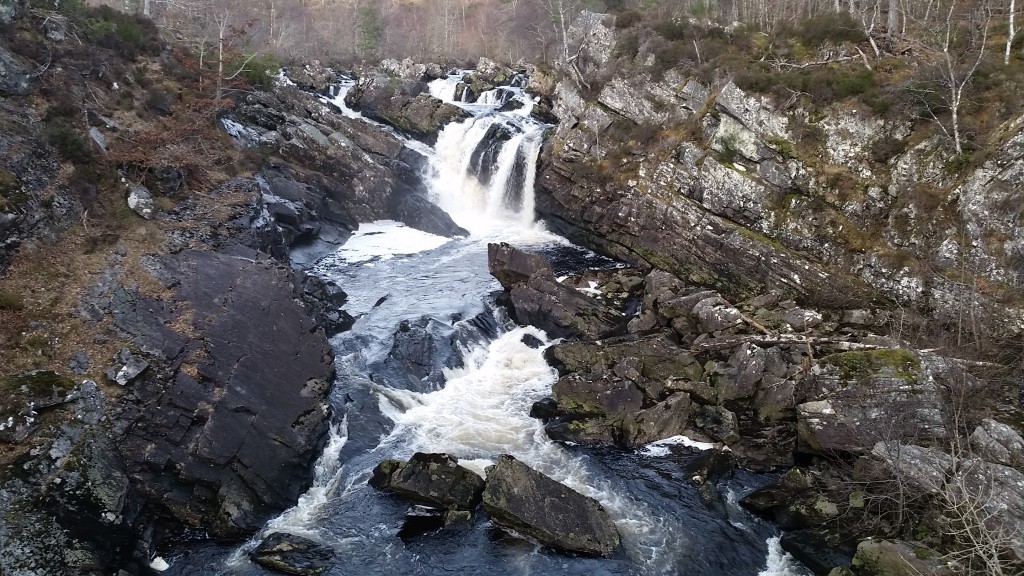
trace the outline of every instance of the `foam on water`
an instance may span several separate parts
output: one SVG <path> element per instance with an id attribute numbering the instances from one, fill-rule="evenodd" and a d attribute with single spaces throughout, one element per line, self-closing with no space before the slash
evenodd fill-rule
<path id="1" fill-rule="evenodd" d="M 767 540 L 768 552 L 769 550 L 765 569 L 759 572 L 758 576 L 805 576 L 807 572 L 791 555 L 783 550 L 780 543 L 781 541 L 780 537 L 776 536 Z"/>
<path id="2" fill-rule="evenodd" d="M 336 250 L 340 260 L 347 263 L 359 263 L 377 259 L 389 259 L 396 256 L 413 254 L 434 249 L 448 242 L 448 238 L 427 233 L 409 227 L 402 223 L 389 220 L 381 220 L 369 223 L 360 224 L 358 229 L 347 242 Z"/>

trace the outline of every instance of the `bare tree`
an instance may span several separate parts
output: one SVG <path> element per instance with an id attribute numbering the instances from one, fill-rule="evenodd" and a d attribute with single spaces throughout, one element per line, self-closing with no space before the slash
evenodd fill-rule
<path id="1" fill-rule="evenodd" d="M 1008 28 L 1004 58 L 1004 65 L 1008 65 L 1010 60 L 1011 50 L 1012 44 L 1016 33 L 1015 26 L 1015 0 L 1010 0 L 1009 4 L 1008 19 Z"/>

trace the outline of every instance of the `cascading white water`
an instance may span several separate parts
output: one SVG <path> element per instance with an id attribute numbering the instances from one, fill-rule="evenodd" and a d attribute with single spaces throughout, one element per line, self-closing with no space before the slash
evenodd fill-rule
<path id="1" fill-rule="evenodd" d="M 531 404 L 549 394 L 557 375 L 544 359 L 543 350 L 523 343 L 526 334 L 550 346 L 545 333 L 533 327 L 516 327 L 488 304 L 498 285 L 487 273 L 487 242 L 506 241 L 539 249 L 568 243 L 533 223 L 533 185 L 545 126 L 530 118 L 533 100 L 518 87 L 508 87 L 480 95 L 476 103 L 454 102 L 460 74 L 432 82 L 430 92 L 471 112 L 472 118 L 446 126 L 434 147 L 408 142 L 428 159 L 425 181 L 440 206 L 473 235 L 469 238 L 450 240 L 411 230 L 393 221 L 362 226 L 349 243 L 311 269 L 313 273 L 336 282 L 350 294 L 346 309 L 357 318 L 354 328 L 333 338 L 338 378 L 331 402 L 344 417 L 333 429 L 315 468 L 314 485 L 294 507 L 272 521 L 247 545 L 234 549 L 209 573 L 183 559 L 177 574 L 220 574 L 225 563 L 234 573 L 252 574 L 247 554 L 268 532 L 283 531 L 305 536 L 334 547 L 345 565 L 330 573 L 369 573 L 424 574 L 458 571 L 468 574 L 744 574 L 766 576 L 794 576 L 802 573 L 780 549 L 774 531 L 736 506 L 736 494 L 730 490 L 726 519 L 707 513 L 689 482 L 689 475 L 675 469 L 673 445 L 711 448 L 680 437 L 659 442 L 645 450 L 612 454 L 605 460 L 549 440 L 540 421 L 529 416 Z M 416 451 L 450 453 L 479 475 L 502 454 L 510 454 L 545 474 L 601 502 L 610 512 L 623 540 L 623 558 L 603 559 L 567 558 L 535 548 L 491 544 L 479 524 L 472 535 L 457 535 L 458 546 L 434 549 L 402 544 L 396 534 L 403 519 L 395 516 L 396 502 L 366 486 L 372 469 L 384 458 L 406 459 Z M 443 369 L 444 385 L 415 392 L 393 384 L 386 368 L 398 325 L 421 317 L 450 330 L 442 336 L 456 343 L 461 366 Z M 325 98 L 351 118 L 362 117 L 343 104 L 346 84 Z M 492 316 L 493 329 L 479 329 L 476 318 Z M 499 111 L 511 98 L 523 105 L 516 111 Z"/>
<path id="2" fill-rule="evenodd" d="M 426 179 L 434 200 L 460 224 L 475 234 L 485 234 L 501 222 L 528 225 L 533 221 L 535 207 L 533 193 L 537 163 L 547 126 L 529 117 L 535 103 L 533 98 L 520 88 L 504 87 L 484 92 L 474 104 L 455 101 L 456 89 L 465 71 L 431 82 L 430 93 L 473 114 L 469 119 L 446 126 L 439 135 Z M 518 108 L 502 113 L 498 108 L 515 99 Z"/>

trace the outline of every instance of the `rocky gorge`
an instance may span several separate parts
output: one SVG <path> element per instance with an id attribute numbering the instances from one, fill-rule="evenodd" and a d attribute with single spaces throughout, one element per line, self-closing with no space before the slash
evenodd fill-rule
<path id="1" fill-rule="evenodd" d="M 1007 360 L 1024 331 L 1020 302 L 1019 125 L 1007 125 L 986 164 L 956 176 L 941 171 L 946 150 L 937 138 L 925 139 L 880 162 L 873 150 L 881 139 L 906 139 L 912 126 L 837 105 L 827 110 L 784 109 L 727 81 L 708 85 L 675 68 L 656 79 L 629 67 L 607 77 L 621 34 L 604 15 L 585 13 L 571 32 L 581 55 L 558 77 L 482 61 L 456 84 L 456 100 L 469 103 L 488 91 L 524 89 L 538 99 L 529 116 L 552 125 L 538 164 L 535 210 L 549 228 L 624 265 L 566 273 L 551 252 L 498 241 L 487 245 L 487 268 L 501 285 L 494 303 L 520 325 L 541 329 L 518 339 L 556 371 L 549 389 L 528 410 L 554 444 L 596 454 L 623 454 L 683 436 L 711 446 L 677 483 L 695 489 L 710 509 L 723 506 L 722 479 L 755 470 L 769 479 L 741 496 L 742 505 L 783 530 L 782 546 L 818 574 L 944 574 L 979 561 L 970 543 L 987 534 L 985 562 L 1024 562 L 1024 441 L 1020 437 L 1019 365 Z M 373 400 L 384 380 L 405 381 L 417 393 L 452 384 L 458 347 L 471 340 L 429 321 L 402 323 L 366 399 L 353 392 L 357 374 L 341 370 L 332 339 L 397 295 L 388 293 L 370 307 L 350 302 L 346 283 L 325 279 L 310 267 L 358 234 L 361 223 L 388 220 L 446 239 L 470 234 L 434 202 L 420 175 L 445 126 L 471 119 L 466 109 L 432 96 L 430 84 L 451 72 L 439 66 L 390 61 L 355 77 L 312 65 L 289 68 L 275 89 L 244 94 L 214 119 L 226 142 L 257 155 L 251 168 L 208 189 L 163 191 L 154 177 L 181 167 L 148 166 L 145 180 L 123 195 L 150 200 L 130 215 L 138 227 L 107 239 L 70 309 L 90 343 L 47 355 L 47 368 L 4 375 L 2 412 L 0 568 L 15 574 L 144 573 L 159 566 L 154 557 L 188 548 L 190 541 L 239 542 L 260 535 L 250 555 L 258 564 L 291 573 L 323 573 L 344 565 L 344 547 L 264 528 L 315 485 L 314 463 L 332 440 L 341 405 L 348 425 L 347 457 L 375 459 L 370 484 L 388 493 L 367 498 L 386 508 L 399 495 L 436 520 L 432 528 L 463 538 L 483 521 L 568 554 L 566 563 L 596 557 L 621 558 L 624 536 L 597 499 L 570 480 L 506 454 L 491 454 L 484 480 L 466 457 L 419 450 L 381 461 L 373 451 L 387 430 L 356 431 L 352 422 L 389 406 Z M 0 214 L 2 261 L 11 271 L 88 220 L 88 200 L 62 180 L 50 146 L 31 132 L 10 131 L 2 169 L 17 181 L 19 205 Z M 33 85 L 15 54 L 2 88 L 7 119 L 30 113 Z M 87 110 L 93 132 L 115 139 L 113 102 Z M 992 339 L 1009 352 L 972 356 L 947 345 L 951 334 L 975 343 Z M 450 328 L 465 321 L 492 339 L 501 319 L 450 314 Z M 919 203 L 922 180 L 949 194 L 936 206 Z M 825 140 L 818 149 L 799 139 L 797 128 L 812 122 Z M 640 143 L 636 135 L 647 126 L 659 125 L 661 138 Z M 40 333 L 64 319 L 33 319 Z M 925 339 L 939 325 L 946 340 Z M 390 391 L 381 396 L 398 405 L 402 395 Z"/>

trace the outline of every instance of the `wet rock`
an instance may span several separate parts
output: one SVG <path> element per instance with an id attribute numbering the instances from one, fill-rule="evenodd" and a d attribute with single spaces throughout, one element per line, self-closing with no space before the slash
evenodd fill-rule
<path id="1" fill-rule="evenodd" d="M 454 368 L 460 365 L 460 359 L 454 340 L 455 334 L 452 327 L 429 317 L 422 317 L 412 321 L 403 321 L 395 332 L 391 349 L 383 362 L 374 364 L 370 367 L 373 379 L 386 382 L 388 386 L 421 392 L 435 391 L 443 387 L 445 380 L 444 370 Z"/>
<path id="2" fill-rule="evenodd" d="M 249 555 L 252 561 L 266 568 L 288 574 L 303 576 L 316 576 L 325 572 L 333 565 L 335 553 L 333 549 L 303 537 L 282 533 L 273 533 L 265 538 Z"/>
<path id="3" fill-rule="evenodd" d="M 133 186 L 129 194 L 127 201 L 128 207 L 144 218 L 147 219 L 152 219 L 155 214 L 156 207 L 153 198 L 148 189 L 143 186 Z"/>
<path id="4" fill-rule="evenodd" d="M 543 270 L 553 271 L 550 261 L 542 255 L 527 252 L 503 242 L 499 244 L 488 243 L 488 272 L 500 282 L 505 289 L 510 289 L 517 285 L 525 284 L 534 273 Z"/>
<path id="5" fill-rule="evenodd" d="M 536 539 L 544 544 L 560 550 L 585 554 L 609 556 L 619 547 L 619 536 L 608 514 L 598 502 L 567 487 L 530 468 L 509 455 L 501 455 L 496 465 L 487 468 L 487 483 L 483 496 L 483 506 L 495 524 Z"/>
<path id="6" fill-rule="evenodd" d="M 601 377 L 592 373 L 574 373 L 559 379 L 552 387 L 552 395 L 559 407 L 559 412 L 574 419 L 592 417 L 613 419 L 639 410 L 643 404 L 643 394 L 633 381 L 612 377 Z"/>
<path id="7" fill-rule="evenodd" d="M 119 433 L 118 443 L 135 486 L 155 512 L 189 526 L 205 526 L 214 537 L 230 539 L 245 537 L 261 527 L 267 519 L 295 503 L 311 481 L 311 466 L 326 436 L 329 407 L 327 401 L 333 369 L 330 345 L 301 305 L 300 284 L 289 269 L 250 250 L 238 246 L 230 255 L 188 249 L 158 258 L 166 276 L 174 280 L 174 299 L 188 303 L 191 314 L 189 328 L 202 336 L 196 340 L 167 328 L 183 320 L 169 303 L 118 289 L 111 309 L 115 326 L 141 349 L 157 367 L 139 377 L 123 400 L 122 410 L 113 426 Z"/>
<path id="8" fill-rule="evenodd" d="M 624 419 L 620 443 L 627 447 L 638 447 L 662 439 L 683 435 L 687 427 L 691 410 L 691 403 L 689 395 L 685 393 L 676 393 L 651 407 L 630 415 Z"/>
<path id="9" fill-rule="evenodd" d="M 303 299 L 310 314 L 315 318 L 328 337 L 350 329 L 356 320 L 342 308 L 347 303 L 348 297 L 344 290 L 332 280 L 325 280 L 317 276 L 306 275 L 302 281 Z"/>
<path id="10" fill-rule="evenodd" d="M 388 206 L 392 218 L 404 223 L 412 228 L 440 236 L 451 238 L 456 236 L 465 237 L 469 236 L 469 232 L 454 222 L 449 215 L 425 197 L 414 191 L 401 194 L 392 194 L 392 199 Z"/>
<path id="11" fill-rule="evenodd" d="M 852 550 L 848 551 L 836 548 L 824 539 L 820 533 L 814 530 L 799 530 L 784 533 L 780 542 L 781 547 L 796 559 L 809 568 L 817 575 L 826 576 L 834 567 L 849 567 L 852 562 Z"/>
<path id="12" fill-rule="evenodd" d="M 524 344 L 530 348 L 534 349 L 538 349 L 543 347 L 544 343 L 538 338 L 530 334 L 525 334 L 521 340 Z"/>
<path id="13" fill-rule="evenodd" d="M 735 414 L 722 406 L 715 406 L 706 405 L 697 407 L 693 414 L 693 425 L 712 439 L 729 444 L 739 439 L 739 425 Z"/>
<path id="14" fill-rule="evenodd" d="M 683 378 L 699 382 L 703 374 L 703 367 L 690 352 L 679 347 L 664 333 L 640 337 L 624 337 L 608 339 L 598 342 L 569 342 L 557 344 L 546 351 L 545 357 L 562 375 L 574 372 L 600 372 L 613 369 L 616 364 L 628 358 L 635 358 L 639 360 L 639 370 L 642 378 L 651 380 L 660 381 L 670 378 Z"/>
<path id="15" fill-rule="evenodd" d="M 596 339 L 607 336 L 624 329 L 626 323 L 619 313 L 603 305 L 596 300 L 558 282 L 550 270 L 541 270 L 534 273 L 525 284 L 514 286 L 510 292 L 510 299 L 515 318 L 518 322 L 535 326 L 544 330 L 552 338 L 578 337 Z"/>
<path id="16" fill-rule="evenodd" d="M 377 489 L 394 493 L 415 503 L 438 508 L 472 511 L 479 504 L 484 487 L 484 480 L 474 472 L 459 465 L 455 458 L 447 454 L 436 454 L 416 453 L 406 462 L 387 460 L 380 463 L 374 470 L 369 484 Z"/>
<path id="17" fill-rule="evenodd" d="M 558 404 L 554 399 L 549 397 L 536 402 L 531 406 L 530 417 L 540 419 L 546 422 L 555 416 L 558 411 Z"/>
<path id="18" fill-rule="evenodd" d="M 418 80 L 400 80 L 396 81 L 383 75 L 376 75 L 360 79 L 359 83 L 346 95 L 346 104 L 360 111 L 369 118 L 385 122 L 426 142 L 432 144 L 436 141 L 439 131 L 448 123 L 466 118 L 468 113 L 458 107 L 441 101 L 429 95 L 426 84 Z"/>

